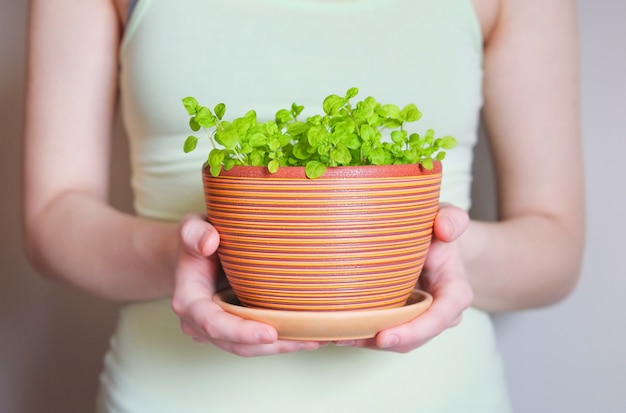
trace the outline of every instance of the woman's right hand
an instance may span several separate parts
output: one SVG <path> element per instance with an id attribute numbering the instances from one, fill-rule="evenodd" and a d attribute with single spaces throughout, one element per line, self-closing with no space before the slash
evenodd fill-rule
<path id="1" fill-rule="evenodd" d="M 217 230 L 199 215 L 192 214 L 185 217 L 180 224 L 178 257 L 172 306 L 175 313 L 180 317 L 182 331 L 199 343 L 210 343 L 228 352 L 245 357 L 259 356 L 317 349 L 321 343 L 309 341 L 294 341 L 278 339 L 276 330 L 271 326 L 258 322 L 242 319 L 226 312 L 213 301 L 222 273 L 216 251 L 220 240 Z"/>

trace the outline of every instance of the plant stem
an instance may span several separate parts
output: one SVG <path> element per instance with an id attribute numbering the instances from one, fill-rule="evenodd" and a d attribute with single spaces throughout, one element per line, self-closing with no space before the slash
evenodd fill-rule
<path id="1" fill-rule="evenodd" d="M 217 149 L 216 143 L 215 142 L 213 138 L 213 133 L 210 133 L 208 129 L 204 128 L 203 128 L 205 132 L 206 133 L 209 140 L 210 141 L 213 148 L 213 149 Z"/>

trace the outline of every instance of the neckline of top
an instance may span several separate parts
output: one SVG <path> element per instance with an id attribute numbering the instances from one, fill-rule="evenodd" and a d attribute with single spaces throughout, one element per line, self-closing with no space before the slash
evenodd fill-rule
<path id="1" fill-rule="evenodd" d="M 389 4 L 394 0 L 264 0 L 268 3 L 273 3 L 295 9 L 310 11 L 334 11 L 338 12 L 343 11 L 352 11 L 369 9 Z"/>

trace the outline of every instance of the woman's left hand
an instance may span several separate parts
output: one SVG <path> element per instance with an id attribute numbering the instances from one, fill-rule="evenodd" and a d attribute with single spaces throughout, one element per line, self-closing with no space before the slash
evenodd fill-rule
<path id="1" fill-rule="evenodd" d="M 448 328 L 458 325 L 461 321 L 464 310 L 472 304 L 473 298 L 473 292 L 468 281 L 464 264 L 461 257 L 457 240 L 469 225 L 469 219 L 467 213 L 461 209 L 448 205 L 442 205 L 440 210 L 435 220 L 433 238 L 418 285 L 433 296 L 433 303 L 427 311 L 415 319 L 402 325 L 381 331 L 373 339 L 340 341 L 335 344 L 339 345 L 378 349 L 404 353 L 418 348 Z"/>

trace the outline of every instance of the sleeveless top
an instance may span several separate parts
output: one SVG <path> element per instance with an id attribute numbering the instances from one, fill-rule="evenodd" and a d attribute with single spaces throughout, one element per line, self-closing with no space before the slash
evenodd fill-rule
<path id="1" fill-rule="evenodd" d="M 424 116 L 415 126 L 456 137 L 459 144 L 445 159 L 441 200 L 469 209 L 472 153 L 482 101 L 482 37 L 470 0 L 139 0 L 128 23 L 120 50 L 121 109 L 130 145 L 134 199 L 137 215 L 152 219 L 177 221 L 190 211 L 205 212 L 200 169 L 209 151 L 208 141 L 193 153 L 184 154 L 181 146 L 190 132 L 181 99 L 191 94 L 208 107 L 224 101 L 231 117 L 255 108 L 259 118 L 273 118 L 276 111 L 295 102 L 306 107 L 302 115 L 318 113 L 323 98 L 330 93 L 342 94 L 353 85 L 361 90 L 356 100 L 372 95 L 383 103 L 417 104 Z M 172 312 L 169 299 L 126 304 L 120 311 L 119 323 L 106 356 L 98 404 L 99 412 L 372 412 L 459 412 L 504 413 L 510 410 L 499 353 L 489 315 L 472 307 L 465 312 L 463 322 L 408 355 L 330 345 L 314 351 L 255 358 L 240 358 L 209 345 L 196 344 L 181 332 L 178 319 Z"/>

